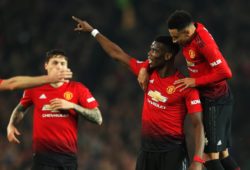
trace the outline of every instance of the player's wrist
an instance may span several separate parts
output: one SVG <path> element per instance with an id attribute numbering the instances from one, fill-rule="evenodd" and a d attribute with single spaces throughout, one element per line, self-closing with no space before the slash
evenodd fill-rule
<path id="1" fill-rule="evenodd" d="M 76 110 L 76 104 L 74 103 L 72 103 L 72 108 L 70 108 Z"/>
<path id="2" fill-rule="evenodd" d="M 194 155 L 193 160 L 193 162 L 195 162 L 203 164 L 205 163 L 205 160 L 199 156 L 198 155 Z"/>
<path id="3" fill-rule="evenodd" d="M 100 33 L 97 29 L 93 29 L 91 32 L 91 35 L 95 38 L 98 33 Z"/>
<path id="4" fill-rule="evenodd" d="M 52 83 L 54 80 L 53 76 L 49 75 L 45 75 L 41 77 L 43 77 L 42 81 L 43 79 L 43 83 Z"/>

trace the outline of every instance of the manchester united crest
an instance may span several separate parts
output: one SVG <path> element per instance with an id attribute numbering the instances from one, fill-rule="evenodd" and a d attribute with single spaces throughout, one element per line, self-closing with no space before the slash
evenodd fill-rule
<path id="1" fill-rule="evenodd" d="M 65 96 L 63 97 L 67 100 L 71 100 L 73 97 L 73 93 L 68 91 L 66 91 L 63 96 Z"/>
<path id="2" fill-rule="evenodd" d="M 173 94 L 174 93 L 176 89 L 175 86 L 168 86 L 166 90 L 167 93 L 169 94 Z"/>
<path id="3" fill-rule="evenodd" d="M 189 55 L 191 59 L 194 59 L 196 55 L 194 50 L 190 49 L 189 51 Z"/>

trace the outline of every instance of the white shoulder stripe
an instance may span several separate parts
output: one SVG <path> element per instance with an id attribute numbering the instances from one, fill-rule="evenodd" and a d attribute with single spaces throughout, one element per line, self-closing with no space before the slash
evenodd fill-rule
<path id="1" fill-rule="evenodd" d="M 95 101 L 95 98 L 93 97 L 89 98 L 87 100 L 88 103 Z"/>

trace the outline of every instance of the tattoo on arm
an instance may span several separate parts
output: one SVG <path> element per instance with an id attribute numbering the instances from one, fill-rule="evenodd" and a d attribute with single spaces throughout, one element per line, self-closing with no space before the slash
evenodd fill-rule
<path id="1" fill-rule="evenodd" d="M 25 112 L 27 108 L 25 108 L 20 104 L 18 104 L 12 113 L 10 120 L 10 124 L 12 124 L 17 125 L 23 118 L 25 114 Z"/>
<path id="2" fill-rule="evenodd" d="M 97 107 L 93 109 L 90 109 L 84 108 L 76 104 L 75 103 L 74 108 L 75 110 L 83 116 L 90 121 L 99 125 L 103 124 L 102 123 L 102 116 L 100 111 Z"/>

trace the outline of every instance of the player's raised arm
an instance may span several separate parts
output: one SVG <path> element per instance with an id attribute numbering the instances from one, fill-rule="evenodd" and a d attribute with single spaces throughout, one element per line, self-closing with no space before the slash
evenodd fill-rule
<path id="1" fill-rule="evenodd" d="M 69 68 L 65 70 L 60 71 L 54 71 L 51 75 L 35 76 L 17 76 L 7 79 L 3 79 L 1 83 L 0 84 L 0 90 L 11 90 L 20 89 L 29 88 L 42 85 L 44 84 L 58 82 L 62 81 L 66 81 L 68 79 L 72 78 L 72 73 Z"/>
<path id="2" fill-rule="evenodd" d="M 96 39 L 107 54 L 112 58 L 119 61 L 128 66 L 129 66 L 130 60 L 131 57 L 126 53 L 116 44 L 103 35 L 96 29 L 95 29 L 87 22 L 80 19 L 76 17 L 72 16 L 72 19 L 76 21 L 77 23 L 76 28 L 73 30 L 84 32 L 91 33 L 92 36 L 96 38 Z"/>

